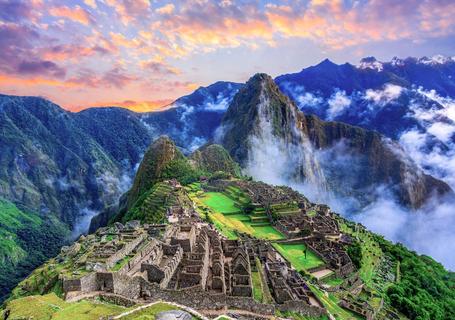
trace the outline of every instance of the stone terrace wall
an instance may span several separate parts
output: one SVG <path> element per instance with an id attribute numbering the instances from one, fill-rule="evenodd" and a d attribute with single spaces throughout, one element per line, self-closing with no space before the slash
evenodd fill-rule
<path id="1" fill-rule="evenodd" d="M 143 241 L 146 235 L 141 233 L 138 237 L 131 241 L 125 244 L 125 246 L 107 259 L 105 263 L 108 269 L 113 268 L 118 261 L 122 259 L 130 253 L 136 248 L 139 243 Z"/>
<path id="2" fill-rule="evenodd" d="M 209 292 L 198 290 L 189 290 L 177 291 L 162 289 L 160 289 L 157 285 L 148 283 L 141 278 L 142 294 L 152 300 L 160 300 L 174 302 L 188 306 L 199 310 L 203 309 L 210 310 L 217 310 L 222 309 L 227 306 L 228 308 L 245 310 L 257 313 L 274 315 L 275 310 L 275 306 L 256 302 L 253 298 L 247 297 L 237 297 L 227 296 L 223 294 L 214 294 Z"/>
<path id="3" fill-rule="evenodd" d="M 138 299 L 141 294 L 141 281 L 144 278 L 138 277 L 131 277 L 124 275 L 119 274 L 114 272 L 113 276 L 114 286 L 114 293 L 125 297 L 131 299 Z"/>
<path id="4" fill-rule="evenodd" d="M 149 243 L 144 246 L 141 250 L 136 253 L 134 257 L 130 259 L 127 264 L 124 265 L 118 272 L 121 274 L 125 274 L 128 272 L 135 266 L 142 261 L 144 257 L 148 255 L 158 244 L 158 241 L 155 239 L 151 239 Z"/>

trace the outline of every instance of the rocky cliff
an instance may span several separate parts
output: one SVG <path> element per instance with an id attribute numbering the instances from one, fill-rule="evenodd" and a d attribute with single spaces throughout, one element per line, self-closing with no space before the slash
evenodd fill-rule
<path id="1" fill-rule="evenodd" d="M 377 196 L 374 191 L 380 186 L 386 186 L 402 204 L 412 208 L 418 208 L 428 199 L 435 194 L 440 195 L 452 193 L 451 188 L 445 183 L 423 173 L 405 153 L 399 145 L 375 132 L 337 122 L 325 122 L 314 116 L 303 114 L 287 96 L 283 95 L 270 76 L 263 74 L 257 74 L 250 79 L 234 98 L 223 119 L 221 136 L 221 142 L 236 160 L 256 178 L 270 179 L 270 171 L 278 171 L 280 177 L 291 183 L 308 183 L 321 189 L 325 189 L 338 195 L 355 198 L 361 206 L 367 205 Z"/>

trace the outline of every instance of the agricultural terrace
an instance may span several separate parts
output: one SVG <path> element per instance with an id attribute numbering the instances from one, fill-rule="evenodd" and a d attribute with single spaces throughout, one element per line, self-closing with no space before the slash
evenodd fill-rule
<path id="1" fill-rule="evenodd" d="M 273 243 L 274 248 L 287 260 L 288 260 L 297 271 L 306 270 L 310 269 L 324 265 L 324 261 L 319 258 L 314 252 L 309 249 L 307 249 L 306 259 L 304 252 L 306 248 L 305 244 L 301 243 L 291 244 Z"/>
<path id="2" fill-rule="evenodd" d="M 362 255 L 361 266 L 359 270 L 359 276 L 369 288 L 373 287 L 373 279 L 376 273 L 377 268 L 379 267 L 382 255 L 382 251 L 377 242 L 375 242 L 370 233 L 362 229 L 353 229 L 348 226 L 344 221 L 339 221 L 340 229 L 343 233 L 349 234 L 356 239 L 362 243 L 361 249 L 362 251 Z"/>
<path id="3" fill-rule="evenodd" d="M 179 308 L 171 304 L 159 302 L 145 308 L 139 308 L 135 306 L 127 308 L 101 301 L 97 299 L 92 300 L 84 300 L 76 302 L 69 302 L 65 301 L 53 293 L 45 295 L 40 295 L 30 296 L 14 300 L 8 303 L 8 310 L 10 310 L 9 319 L 13 319 L 68 320 L 90 320 L 105 319 L 122 315 L 120 318 L 125 320 L 154 319 L 157 314 L 164 311 L 179 310 Z M 198 318 L 193 315 L 193 320 Z"/>
<path id="4" fill-rule="evenodd" d="M 331 293 L 327 293 L 321 290 L 314 285 L 308 284 L 311 290 L 323 304 L 327 309 L 327 310 L 335 319 L 346 320 L 351 320 L 364 319 L 363 317 L 343 308 L 338 305 L 340 301 L 335 295 Z"/>
<path id="5" fill-rule="evenodd" d="M 226 236 L 231 239 L 236 239 L 235 232 L 240 232 L 248 234 L 259 239 L 272 240 L 285 239 L 284 235 L 274 228 L 270 223 L 264 208 L 254 208 L 251 212 L 247 214 L 244 209 L 251 203 L 250 199 L 238 188 L 234 186 L 230 186 L 223 192 L 206 192 L 196 191 L 196 186 L 191 186 L 191 191 L 196 194 L 197 202 L 210 209 L 208 217 L 213 224 Z"/>

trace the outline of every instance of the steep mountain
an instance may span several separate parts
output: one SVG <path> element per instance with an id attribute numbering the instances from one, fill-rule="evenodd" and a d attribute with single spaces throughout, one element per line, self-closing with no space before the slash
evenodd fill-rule
<path id="1" fill-rule="evenodd" d="M 270 182 L 307 183 L 318 186 L 321 191 L 327 190 L 338 195 L 354 198 L 361 207 L 367 205 L 377 196 L 374 191 L 380 185 L 388 186 L 400 203 L 412 208 L 418 208 L 434 194 L 442 195 L 453 192 L 447 184 L 423 173 L 405 153 L 399 145 L 375 132 L 337 122 L 325 122 L 312 115 L 304 115 L 289 98 L 282 94 L 279 88 L 270 77 L 264 74 L 257 74 L 249 80 L 234 98 L 223 119 L 222 125 L 223 135 L 221 142 L 236 160 L 254 177 Z"/>
<path id="2" fill-rule="evenodd" d="M 166 136 L 162 136 L 153 142 L 146 152 L 140 165 L 132 186 L 128 194 L 128 207 L 131 207 L 132 205 L 145 190 L 149 190 L 155 183 L 161 180 L 165 177 L 168 166 L 177 161 L 185 159 L 182 153 L 177 148 L 174 142 Z"/>
<path id="3" fill-rule="evenodd" d="M 35 270 L 12 291 L 10 297 L 0 308 L 0 318 L 5 319 L 54 319 L 79 318 L 90 319 L 109 318 L 142 319 L 146 317 L 159 317 L 178 314 L 190 318 L 182 309 L 198 317 L 218 315 L 225 309 L 231 317 L 254 314 L 254 318 L 284 317 L 288 319 L 337 319 L 344 320 L 373 318 L 378 320 L 399 319 L 452 319 L 454 315 L 455 275 L 430 257 L 416 254 L 400 244 L 393 244 L 359 224 L 346 220 L 326 206 L 310 202 L 305 196 L 286 186 L 274 186 L 247 178 L 220 175 L 216 163 L 230 160 L 222 146 L 205 146 L 193 154 L 190 160 L 178 154 L 174 143 L 168 137 L 160 137 L 151 145 L 134 180 L 142 183 L 147 178 L 155 182 L 138 189 L 137 200 L 125 215 L 117 216 L 109 225 L 62 248 L 59 254 Z M 273 88 L 273 82 L 265 74 L 254 78 L 265 88 Z M 192 179 L 187 179 L 180 169 L 192 162 Z M 214 167 L 217 172 L 199 172 L 197 168 Z M 274 102 L 286 102 L 288 98 L 276 96 Z M 286 110 L 276 106 L 286 120 Z M 208 178 L 202 182 L 197 181 L 202 173 Z"/>
<path id="4" fill-rule="evenodd" d="M 388 62 L 381 62 L 372 57 L 365 58 L 356 66 L 349 64 L 338 65 L 326 60 L 315 66 L 306 68 L 297 73 L 283 75 L 276 78 L 277 83 L 283 92 L 296 101 L 299 109 L 308 114 L 313 114 L 325 120 L 335 120 L 377 131 L 386 136 L 397 140 L 426 172 L 455 186 L 455 168 L 444 164 L 454 161 L 453 152 L 455 145 L 455 119 L 453 111 L 455 107 L 455 59 L 436 56 L 432 58 L 411 58 L 403 59 L 395 58 Z"/>
<path id="5" fill-rule="evenodd" d="M 195 151 L 191 154 L 190 159 L 193 163 L 195 167 L 202 171 L 212 172 L 224 172 L 236 176 L 240 176 L 240 168 L 236 162 L 234 162 L 229 153 L 221 145 L 213 144 L 209 144 L 203 146 Z"/>
<path id="6" fill-rule="evenodd" d="M 67 226 L 60 221 L 56 216 L 50 214 L 44 215 L 37 214 L 23 207 L 17 206 L 11 202 L 0 198 L 0 301 L 3 301 L 9 294 L 12 288 L 20 281 L 29 274 L 31 270 L 44 262 L 51 256 L 57 254 L 62 244 L 66 243 L 70 232 Z"/>
<path id="7" fill-rule="evenodd" d="M 76 113 L 67 112 L 56 105 L 42 98 L 7 96 L 1 95 L 0 100 L 0 198 L 22 209 L 14 210 L 7 210 L 2 207 L 0 214 L 8 214 L 8 219 L 4 218 L 5 226 L 0 227 L 0 257 L 11 257 L 1 263 L 0 274 L 0 296 L 4 295 L 25 275 L 55 252 L 70 236 L 70 229 L 76 235 L 81 232 L 85 232 L 92 216 L 107 205 L 116 203 L 120 195 L 130 187 L 131 176 L 145 149 L 151 139 L 151 135 L 139 118 L 129 111 L 122 109 L 94 109 Z"/>
<path id="8" fill-rule="evenodd" d="M 112 127 L 111 139 L 104 139 L 103 133 L 110 129 L 105 126 L 96 127 L 86 122 L 93 117 L 70 113 L 42 98 L 26 97 L 0 96 L 0 115 L 2 126 L 0 141 L 3 150 L 0 156 L 0 194 L 9 200 L 20 203 L 37 212 L 51 212 L 56 214 L 66 223 L 74 227 L 83 210 L 95 210 L 103 208 L 104 204 L 115 201 L 120 193 L 118 181 L 122 175 L 131 172 L 131 164 L 124 165 L 121 157 L 114 158 L 118 149 L 108 150 L 109 146 L 118 146 L 113 141 L 114 132 Z M 139 152 L 131 157 L 132 160 L 139 158 Z M 117 134 L 117 142 L 121 147 L 122 143 Z M 83 116 L 86 124 L 81 126 Z M 102 145 L 96 140 L 104 140 Z M 93 129 L 93 134 L 88 129 Z M 140 148 L 139 142 L 136 148 Z"/>
<path id="9" fill-rule="evenodd" d="M 126 221 L 136 219 L 146 219 L 148 223 L 162 223 L 165 218 L 165 209 L 172 205 L 174 196 L 167 197 L 168 186 L 158 183 L 165 180 L 175 179 L 181 183 L 186 184 L 197 181 L 202 176 L 210 176 L 217 174 L 223 176 L 240 177 L 240 166 L 233 161 L 226 149 L 219 145 L 213 144 L 208 144 L 196 150 L 189 157 L 184 156 L 171 139 L 166 136 L 162 136 L 151 143 L 144 156 L 137 171 L 132 188 L 120 198 L 118 205 L 111 206 L 93 218 L 90 225 L 89 231 L 94 233 L 97 229 L 115 221 Z"/>
<path id="10" fill-rule="evenodd" d="M 126 109 L 114 107 L 90 108 L 74 114 L 74 116 L 80 127 L 87 133 L 117 162 L 123 165 L 125 169 L 130 168 L 134 168 L 141 160 L 145 150 L 149 145 L 153 138 L 153 134 L 141 119 L 140 114 L 131 111 Z"/>

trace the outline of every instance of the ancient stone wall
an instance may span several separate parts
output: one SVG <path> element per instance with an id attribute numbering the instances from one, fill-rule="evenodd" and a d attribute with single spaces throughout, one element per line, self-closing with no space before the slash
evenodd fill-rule
<path id="1" fill-rule="evenodd" d="M 81 289 L 81 280 L 79 279 L 64 279 L 63 282 L 63 290 L 66 294 L 66 292 L 75 291 L 80 291 Z"/>
<path id="2" fill-rule="evenodd" d="M 145 281 L 142 281 L 142 292 L 145 297 L 150 300 L 159 300 L 175 302 L 197 309 L 215 310 L 227 307 L 233 309 L 239 309 L 257 313 L 273 315 L 275 311 L 275 306 L 256 302 L 253 298 L 245 297 L 237 297 L 227 296 L 223 294 L 215 294 L 198 289 L 196 290 L 180 290 L 182 291 L 164 290 L 160 289 L 157 285 L 151 284 Z"/>
<path id="3" fill-rule="evenodd" d="M 125 274 L 128 272 L 144 259 L 144 258 L 152 252 L 158 244 L 158 241 L 155 239 L 151 239 L 149 243 L 148 243 L 140 250 L 134 255 L 134 257 L 129 260 L 128 263 L 123 266 L 118 272 L 121 274 Z"/>
<path id="4" fill-rule="evenodd" d="M 117 262 L 125 257 L 129 254 L 144 240 L 145 236 L 145 234 L 139 234 L 138 237 L 127 243 L 125 245 L 122 249 L 119 250 L 108 258 L 106 259 L 105 263 L 107 267 L 109 269 L 114 267 Z"/>
<path id="5" fill-rule="evenodd" d="M 100 296 L 99 296 L 101 300 L 112 304 L 123 306 L 128 308 L 136 305 L 137 304 L 134 300 L 126 298 L 122 296 L 113 294 L 100 294 Z"/>
<path id="6" fill-rule="evenodd" d="M 97 274 L 95 273 L 91 273 L 85 276 L 80 279 L 81 283 L 81 289 L 80 291 L 84 292 L 88 292 L 97 291 L 98 289 L 97 278 Z"/>
<path id="7" fill-rule="evenodd" d="M 113 280 L 114 288 L 113 293 L 118 294 L 130 299 L 138 299 L 141 294 L 141 280 L 139 279 L 145 280 L 140 277 L 130 277 L 125 275 L 121 275 L 117 273 L 113 273 Z"/>

